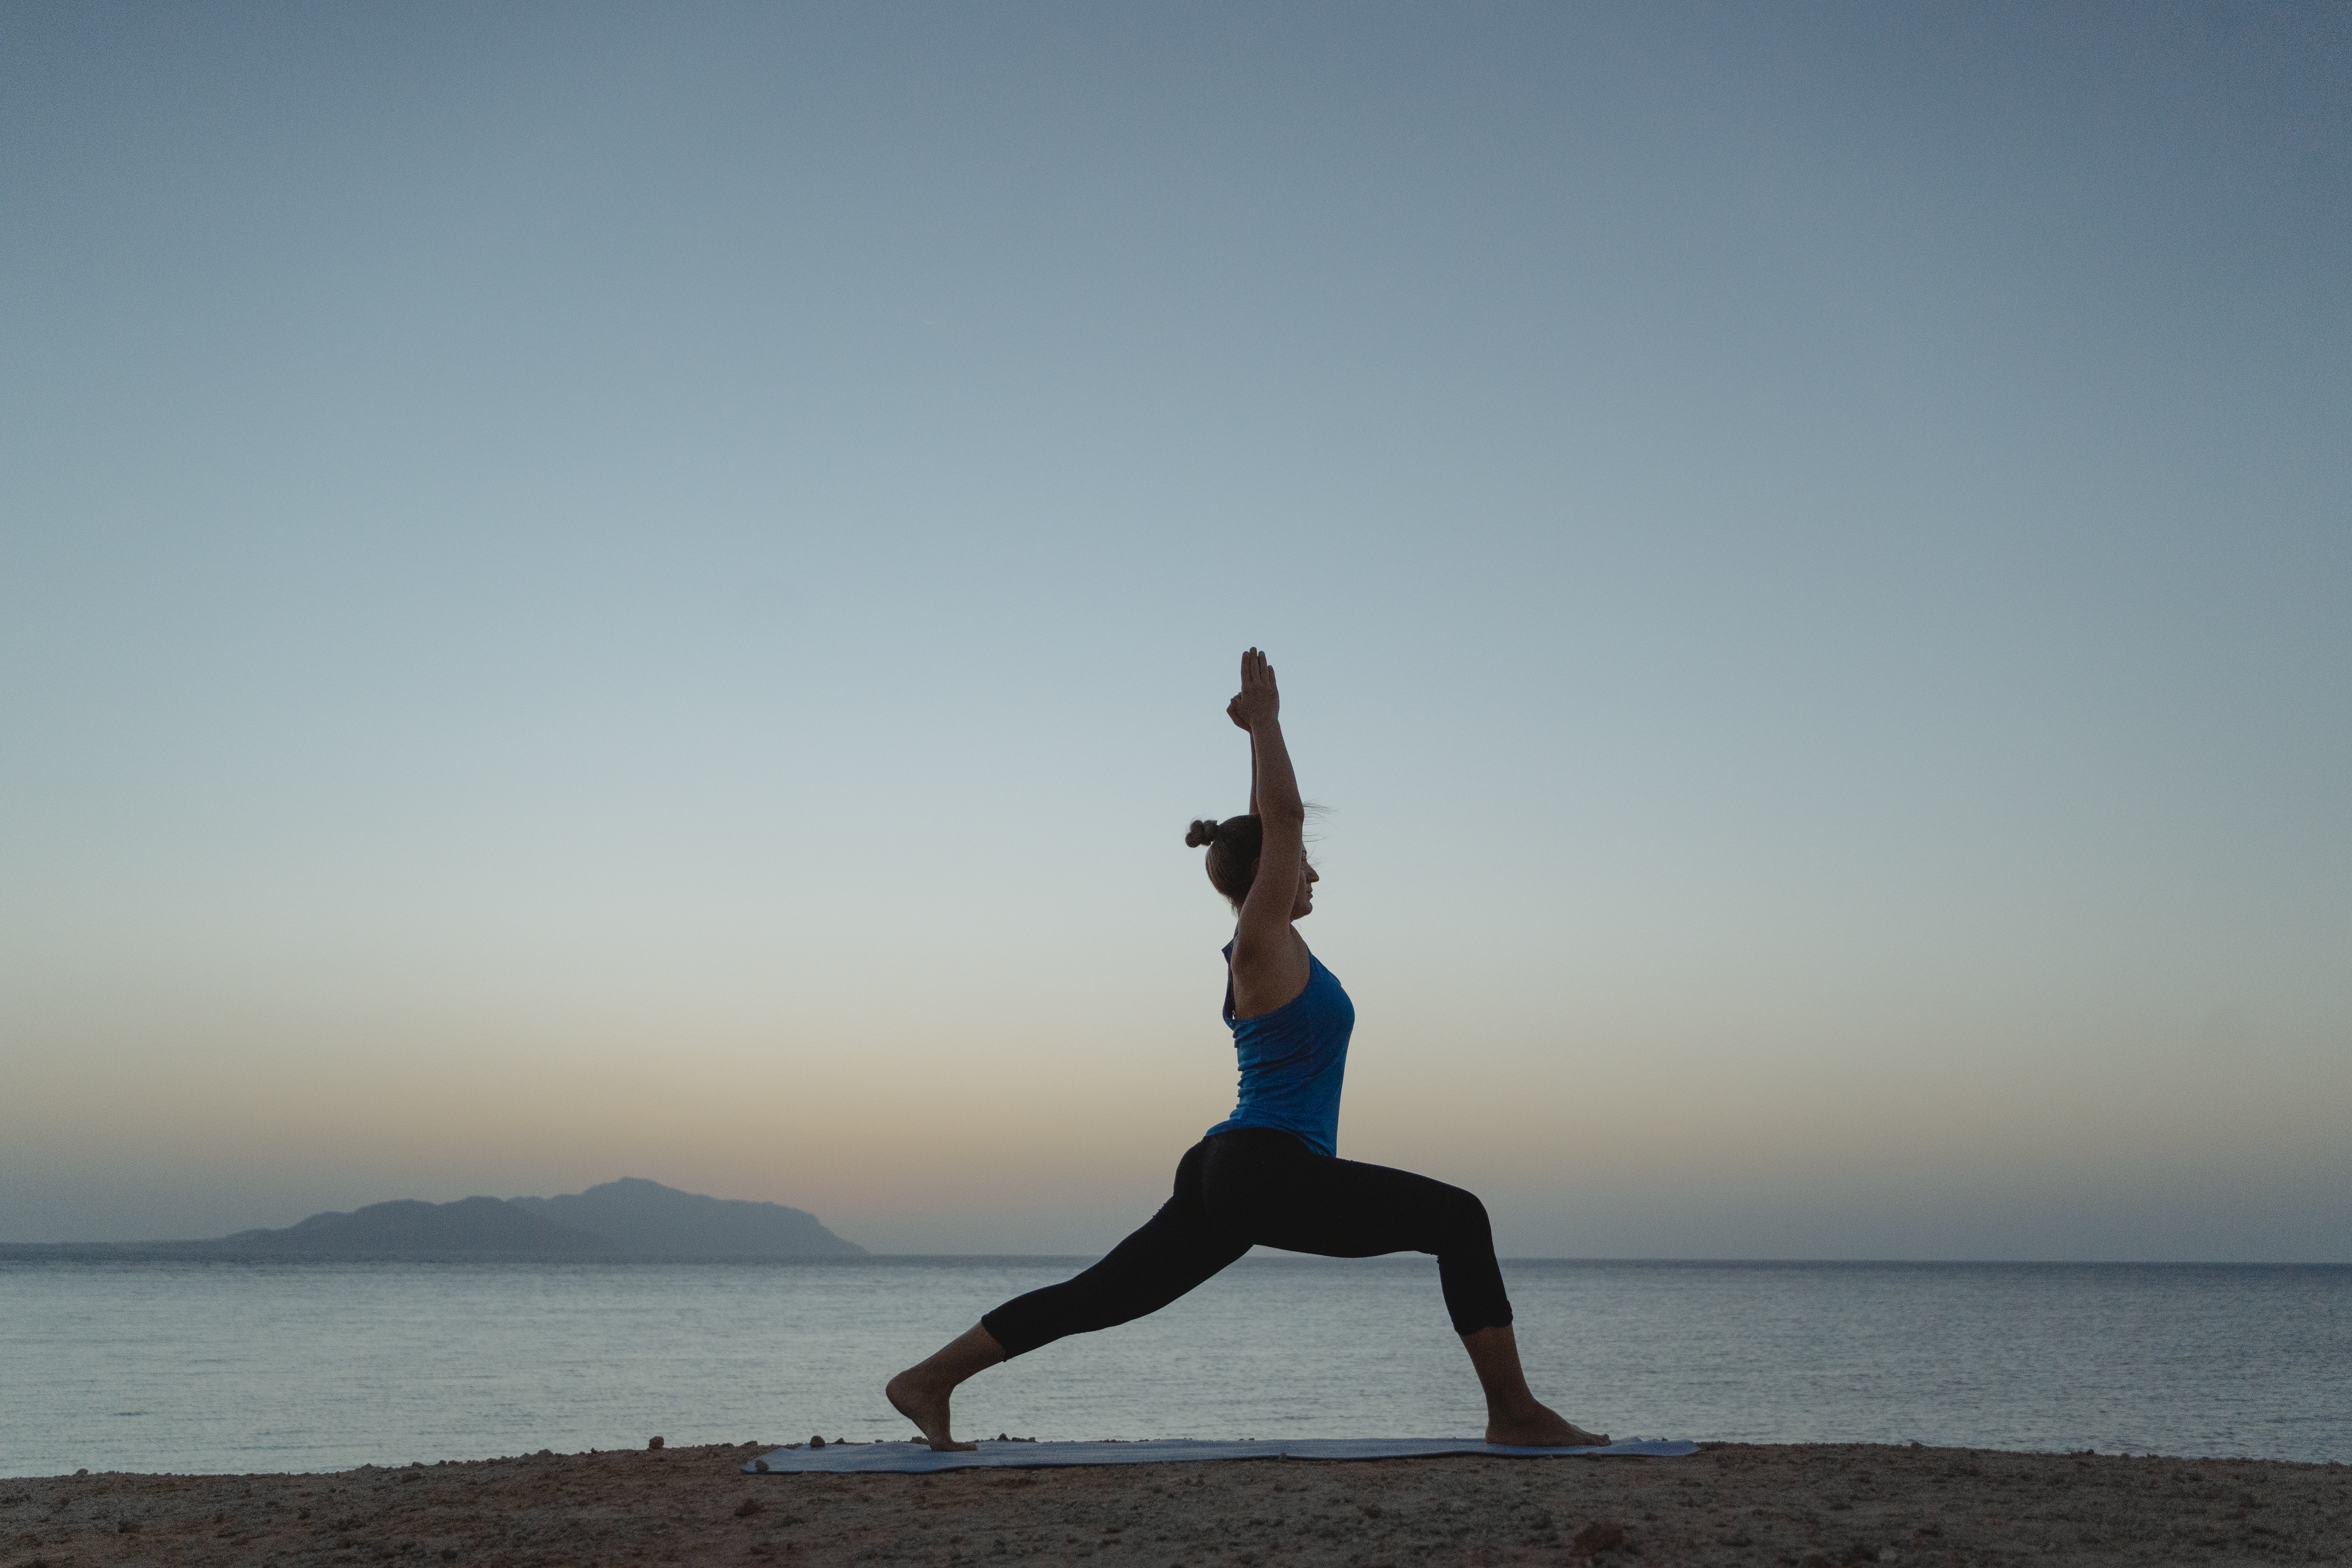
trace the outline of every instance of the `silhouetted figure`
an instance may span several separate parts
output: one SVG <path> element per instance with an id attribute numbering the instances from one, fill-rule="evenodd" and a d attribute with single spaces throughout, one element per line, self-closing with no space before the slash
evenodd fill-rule
<path id="1" fill-rule="evenodd" d="M 1158 1310 L 1259 1245 L 1328 1257 L 1358 1258 L 1415 1250 L 1437 1256 L 1444 1303 L 1486 1395 L 1490 1444 L 1562 1447 L 1606 1444 L 1536 1401 L 1522 1373 L 1486 1208 L 1471 1193 L 1410 1173 L 1336 1158 L 1336 1124 L 1354 1008 L 1339 982 L 1311 952 L 1295 925 L 1310 913 L 1318 875 L 1304 855 L 1304 808 L 1281 730 L 1276 673 L 1255 647 L 1242 657 L 1242 689 L 1226 711 L 1253 741 L 1250 814 L 1192 826 L 1186 844 L 1206 847 L 1209 879 L 1238 911 L 1223 1010 L 1240 1057 L 1241 1083 L 1238 1107 L 1181 1158 L 1171 1197 L 1150 1222 L 1082 1275 L 1005 1302 L 929 1359 L 890 1380 L 886 1394 L 937 1449 L 971 1449 L 950 1434 L 950 1395 L 961 1382 L 985 1368 L 1069 1334 L 1102 1330 Z"/>

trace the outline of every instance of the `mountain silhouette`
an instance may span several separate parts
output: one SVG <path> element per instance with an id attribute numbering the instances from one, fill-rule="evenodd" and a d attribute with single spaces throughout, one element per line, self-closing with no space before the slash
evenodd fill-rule
<path id="1" fill-rule="evenodd" d="M 478 1196 L 439 1205 L 412 1199 L 370 1205 L 351 1213 L 321 1212 L 284 1229 L 253 1229 L 197 1246 L 242 1255 L 316 1258 L 530 1258 L 609 1256 L 616 1250 L 608 1238 L 551 1221 L 495 1198 Z"/>
<path id="2" fill-rule="evenodd" d="M 572 1194 L 550 1198 L 519 1197 L 509 1201 L 510 1209 L 608 1240 L 621 1256 L 688 1260 L 864 1255 L 865 1249 L 831 1233 L 810 1213 L 772 1203 L 721 1199 L 686 1193 L 644 1178 L 623 1178 Z"/>
<path id="3" fill-rule="evenodd" d="M 0 1257 L 159 1258 L 277 1259 L 749 1261 L 799 1258 L 866 1256 L 866 1249 L 832 1233 L 811 1214 L 772 1203 L 720 1199 L 682 1192 L 646 1179 L 626 1177 L 573 1194 L 505 1200 L 480 1195 L 446 1204 L 396 1199 L 352 1211 L 320 1213 L 285 1228 L 250 1230 L 215 1239 L 120 1244 L 0 1244 Z"/>

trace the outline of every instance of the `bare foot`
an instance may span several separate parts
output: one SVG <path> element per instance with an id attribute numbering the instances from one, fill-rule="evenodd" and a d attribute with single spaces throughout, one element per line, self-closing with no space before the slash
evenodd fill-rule
<path id="1" fill-rule="evenodd" d="M 1566 1420 L 1543 1405 L 1536 1404 L 1508 1418 L 1491 1415 L 1485 1440 L 1491 1445 L 1519 1447 L 1605 1447 L 1611 1442 L 1607 1435 L 1591 1433 Z"/>
<path id="2" fill-rule="evenodd" d="M 917 1379 L 917 1368 L 894 1376 L 885 1389 L 889 1404 L 916 1425 L 933 1451 L 974 1451 L 977 1444 L 953 1441 L 950 1430 L 950 1391 L 925 1384 Z"/>

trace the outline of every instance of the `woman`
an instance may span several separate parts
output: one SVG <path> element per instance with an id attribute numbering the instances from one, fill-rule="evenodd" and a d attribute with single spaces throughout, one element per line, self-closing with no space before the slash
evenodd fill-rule
<path id="1" fill-rule="evenodd" d="M 1294 924 L 1310 913 L 1317 874 L 1303 853 L 1304 809 L 1280 728 L 1275 671 L 1255 647 L 1242 657 L 1242 688 L 1227 713 L 1253 740 L 1251 814 L 1218 823 L 1194 822 L 1186 843 L 1207 846 L 1211 881 L 1239 910 L 1223 1010 L 1241 1060 L 1238 1108 L 1181 1159 L 1171 1198 L 1147 1225 L 1079 1277 L 1009 1300 L 925 1362 L 889 1381 L 887 1396 L 937 1450 L 973 1448 L 950 1436 L 951 1390 L 979 1371 L 1069 1334 L 1101 1330 L 1150 1313 L 1183 1295 L 1258 1245 L 1329 1257 L 1361 1258 L 1412 1249 L 1437 1256 L 1444 1303 L 1486 1395 L 1488 1443 L 1516 1446 L 1601 1446 L 1609 1440 L 1570 1423 L 1534 1399 L 1522 1373 L 1486 1209 L 1472 1194 L 1410 1173 L 1337 1159 L 1333 1142 L 1353 1008 L 1339 982 L 1311 953 Z"/>

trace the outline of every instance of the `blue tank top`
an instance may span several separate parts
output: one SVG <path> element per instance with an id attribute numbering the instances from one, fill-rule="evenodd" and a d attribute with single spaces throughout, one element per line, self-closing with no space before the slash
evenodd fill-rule
<path id="1" fill-rule="evenodd" d="M 1313 1152 L 1333 1157 L 1346 1059 L 1354 1017 L 1352 1004 L 1338 979 L 1310 953 L 1310 979 L 1298 995 L 1274 1011 L 1244 1020 L 1223 1013 L 1234 1039 L 1240 1068 L 1238 1103 L 1232 1116 L 1208 1130 L 1204 1137 L 1244 1128 L 1269 1128 L 1296 1134 Z M 1223 949 L 1230 962 L 1232 943 Z"/>

